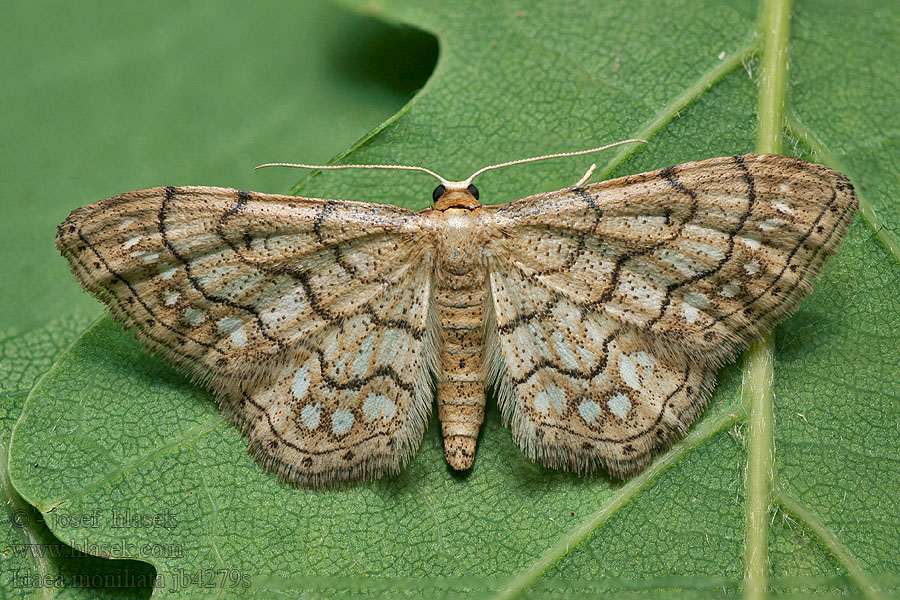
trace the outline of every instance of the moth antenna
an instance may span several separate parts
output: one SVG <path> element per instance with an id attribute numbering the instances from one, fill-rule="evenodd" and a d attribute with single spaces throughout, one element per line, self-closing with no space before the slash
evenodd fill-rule
<path id="1" fill-rule="evenodd" d="M 448 185 L 450 182 L 436 173 L 426 168 L 420 166 L 406 165 L 375 165 L 361 164 L 339 165 L 313 165 L 289 163 L 267 163 L 256 166 L 253 170 L 269 167 L 283 167 L 298 168 L 320 170 L 355 169 L 378 169 L 397 170 L 418 171 L 426 173 L 439 180 L 442 185 Z"/>
<path id="2" fill-rule="evenodd" d="M 475 177 L 487 171 L 520 164 L 534 162 L 548 159 L 575 156 L 598 152 L 618 146 L 630 143 L 648 143 L 647 140 L 639 139 L 628 139 L 600 147 L 584 150 L 571 152 L 551 154 L 511 161 L 484 167 L 478 170 L 465 180 L 464 185 L 470 184 Z"/>

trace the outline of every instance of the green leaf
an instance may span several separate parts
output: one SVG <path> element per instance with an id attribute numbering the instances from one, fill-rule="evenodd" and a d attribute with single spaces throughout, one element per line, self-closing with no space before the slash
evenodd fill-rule
<path id="1" fill-rule="evenodd" d="M 152 565 L 134 560 L 111 561 L 84 553 L 61 541 L 52 534 L 39 511 L 24 501 L 13 488 L 8 476 L 7 459 L 9 438 L 13 426 L 23 407 L 28 392 L 43 371 L 47 370 L 89 321 L 82 317 L 63 321 L 55 320 L 40 330 L 22 334 L 12 331 L 0 336 L 0 379 L 3 391 L 0 395 L 0 497 L 9 526 L 0 530 L 0 546 L 2 552 L 3 575 L 0 579 L 0 597 L 44 597 L 46 591 L 66 591 L 69 596 L 91 598 L 125 598 L 148 597 L 156 575 Z"/>
<path id="2" fill-rule="evenodd" d="M 790 131 L 782 150 L 837 166 L 851 177 L 868 211 L 856 223 L 811 295 L 774 335 L 774 380 L 765 379 L 767 346 L 720 372 L 713 404 L 688 436 L 627 484 L 548 471 L 526 460 L 489 409 L 474 469 L 466 476 L 451 475 L 444 464 L 436 423 L 432 423 L 417 457 L 398 477 L 326 492 L 293 489 L 279 483 L 252 462 L 236 429 L 222 420 L 210 396 L 149 355 L 108 319 L 88 330 L 36 387 L 14 432 L 10 457 L 12 481 L 23 497 L 44 512 L 55 535 L 107 543 L 122 534 L 110 522 L 114 510 L 172 518 L 175 527 L 136 527 L 126 533 L 137 547 L 178 544 L 157 556 L 131 552 L 154 565 L 171 590 L 178 575 L 202 568 L 236 575 L 230 592 L 426 596 L 477 595 L 707 597 L 742 590 L 797 596 L 896 594 L 900 589 L 898 430 L 900 267 L 895 235 L 900 184 L 890 158 L 900 119 L 892 65 L 900 61 L 900 10 L 877 3 L 796 3 L 789 24 L 765 17 L 760 28 L 756 4 L 689 1 L 613 3 L 573 2 L 461 3 L 364 0 L 364 11 L 436 33 L 442 53 L 432 78 L 403 112 L 352 148 L 346 162 L 422 164 L 450 178 L 464 177 L 482 165 L 639 136 L 651 137 L 649 146 L 597 158 L 603 174 L 625 174 L 708 157 L 749 151 L 777 140 L 780 95 L 771 75 L 790 60 L 785 112 Z M 339 171 L 304 179 L 302 194 L 426 206 L 434 182 L 419 174 Z M 569 185 L 580 177 L 590 160 L 566 159 L 490 172 L 478 181 L 483 201 L 500 202 Z M 52 523 L 53 516 L 94 512 L 108 517 L 98 529 Z M 760 453 L 768 429 L 776 454 Z M 780 39 L 785 52 L 759 52 Z M 198 592 L 189 580 L 178 592 Z"/>

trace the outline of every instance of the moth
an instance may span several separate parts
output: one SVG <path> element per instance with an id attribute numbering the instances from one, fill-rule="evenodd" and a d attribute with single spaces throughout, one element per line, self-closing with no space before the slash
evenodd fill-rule
<path id="1" fill-rule="evenodd" d="M 697 161 L 588 185 L 591 170 L 573 186 L 498 205 L 481 205 L 473 179 L 485 171 L 520 163 L 600 151 L 594 149 L 489 165 L 462 181 L 450 181 L 423 167 L 395 165 L 284 165 L 308 168 L 389 168 L 421 171 L 438 178 L 431 207 L 417 211 L 386 204 L 265 194 L 214 187 L 164 187 L 130 192 L 77 209 L 59 226 L 56 244 L 84 288 L 104 302 L 146 348 L 159 353 L 213 391 L 225 416 L 248 437 L 251 453 L 264 468 L 301 487 L 325 487 L 399 472 L 418 450 L 436 397 L 446 460 L 457 471 L 472 467 L 488 389 L 495 392 L 504 422 L 527 457 L 547 467 L 625 478 L 643 469 L 655 454 L 682 436 L 707 405 L 719 367 L 795 309 L 851 224 L 858 202 L 848 178 L 823 166 L 784 156 L 747 154 Z"/>

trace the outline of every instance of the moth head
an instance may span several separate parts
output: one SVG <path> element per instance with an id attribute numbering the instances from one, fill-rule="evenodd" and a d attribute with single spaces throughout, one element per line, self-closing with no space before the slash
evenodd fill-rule
<path id="1" fill-rule="evenodd" d="M 434 204 L 434 209 L 442 211 L 451 208 L 461 208 L 473 210 L 481 206 L 478 201 L 480 193 L 474 184 L 467 182 L 445 182 L 440 183 L 434 190 L 432 195 Z"/>

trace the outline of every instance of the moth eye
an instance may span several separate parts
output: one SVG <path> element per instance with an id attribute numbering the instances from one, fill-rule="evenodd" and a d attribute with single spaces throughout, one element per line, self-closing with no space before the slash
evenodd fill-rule
<path id="1" fill-rule="evenodd" d="M 473 185 L 475 184 L 469 184 L 467 188 L 467 190 L 477 201 L 479 198 L 479 191 L 476 186 Z"/>
<path id="2" fill-rule="evenodd" d="M 442 183 L 434 189 L 433 194 L 433 202 L 437 202 L 440 198 L 446 192 L 446 188 Z"/>

